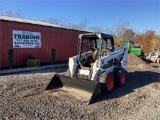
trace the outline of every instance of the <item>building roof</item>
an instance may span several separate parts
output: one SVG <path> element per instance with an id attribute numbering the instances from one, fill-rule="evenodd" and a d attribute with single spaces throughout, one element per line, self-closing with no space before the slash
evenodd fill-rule
<path id="1" fill-rule="evenodd" d="M 2 20 L 16 22 L 23 23 L 27 23 L 31 24 L 38 25 L 46 26 L 59 28 L 71 30 L 79 31 L 83 32 L 87 32 L 88 34 L 88 31 L 81 30 L 69 28 L 63 27 L 53 24 L 49 23 L 36 20 L 27 19 L 21 18 L 12 17 L 1 15 L 0 16 L 0 22 Z"/>
<path id="2" fill-rule="evenodd" d="M 10 17 L 6 16 L 0 15 L 0 20 L 12 21 L 15 22 L 26 23 L 39 25 L 48 26 L 55 27 L 59 27 L 59 26 L 49 23 L 45 22 L 37 21 L 38 20 L 33 20 L 21 18 Z M 60 28 L 61 28 L 62 27 L 60 27 Z"/>

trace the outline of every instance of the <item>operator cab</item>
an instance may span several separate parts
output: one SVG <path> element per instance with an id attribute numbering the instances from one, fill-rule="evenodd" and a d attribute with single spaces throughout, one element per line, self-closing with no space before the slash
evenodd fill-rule
<path id="1" fill-rule="evenodd" d="M 114 44 L 113 37 L 109 35 L 101 33 L 86 33 L 88 34 L 83 34 L 82 36 L 82 33 L 79 37 L 79 63 L 81 67 L 92 67 L 96 60 L 103 57 L 108 55 L 109 54 L 114 51 Z"/>

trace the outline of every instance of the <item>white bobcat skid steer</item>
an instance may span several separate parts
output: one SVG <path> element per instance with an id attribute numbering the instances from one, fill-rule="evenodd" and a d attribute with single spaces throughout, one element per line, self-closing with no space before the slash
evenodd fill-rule
<path id="1" fill-rule="evenodd" d="M 73 57 L 69 57 L 69 68 L 66 76 L 59 75 L 55 75 L 47 87 L 46 90 L 48 90 L 59 87 L 64 87 L 73 88 L 77 90 L 83 90 L 84 94 L 86 92 L 90 94 L 89 98 L 88 103 L 92 103 L 96 99 L 98 95 L 102 92 L 106 94 L 110 93 L 113 89 L 115 85 L 119 86 L 123 86 L 125 83 L 126 79 L 127 69 L 128 53 L 126 49 L 124 48 L 115 48 L 114 45 L 114 41 L 112 36 L 107 34 L 99 33 L 87 33 L 85 34 L 80 34 L 79 37 L 79 54 Z"/>
<path id="2" fill-rule="evenodd" d="M 160 50 L 159 49 L 155 49 L 150 53 L 149 54 L 146 58 L 146 59 L 151 61 L 155 63 L 159 63 L 160 65 Z"/>

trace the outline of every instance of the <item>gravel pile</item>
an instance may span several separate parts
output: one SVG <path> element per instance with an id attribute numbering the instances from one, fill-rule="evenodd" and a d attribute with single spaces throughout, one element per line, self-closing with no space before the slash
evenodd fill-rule
<path id="1" fill-rule="evenodd" d="M 135 55 L 131 54 L 128 54 L 128 66 L 135 67 L 138 69 L 148 69 L 146 70 L 152 69 L 152 67 L 146 63 L 146 62 L 139 58 Z"/>
<path id="2" fill-rule="evenodd" d="M 12 75 L 0 76 L 0 118 L 3 120 L 13 120 L 28 119 L 43 120 L 48 119 L 61 120 L 63 119 L 68 120 L 72 119 L 74 120 L 80 119 L 91 120 L 98 119 L 102 120 L 129 119 L 149 119 L 160 120 L 160 86 L 159 71 L 156 72 L 148 71 L 145 72 L 139 71 L 134 72 L 134 67 L 128 71 L 127 81 L 126 86 L 119 88 L 115 88 L 112 94 L 108 95 L 102 95 L 94 104 L 88 105 L 84 101 L 78 100 L 73 96 L 68 95 L 64 96 L 60 94 L 56 94 L 52 92 L 44 92 L 45 88 L 51 79 L 53 75 L 57 73 L 62 74 L 66 71 L 67 67 L 59 67 L 61 68 L 47 69 L 49 70 L 34 71 L 28 72 Z"/>

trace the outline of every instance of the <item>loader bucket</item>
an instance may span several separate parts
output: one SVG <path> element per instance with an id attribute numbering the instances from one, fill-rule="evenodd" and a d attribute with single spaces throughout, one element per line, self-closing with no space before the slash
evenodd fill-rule
<path id="1" fill-rule="evenodd" d="M 58 88 L 61 88 L 70 92 L 72 91 L 72 92 L 74 91 L 75 92 L 75 96 L 81 96 L 81 95 L 87 99 L 88 104 L 90 104 L 94 102 L 101 93 L 101 87 L 99 82 L 98 81 L 84 80 L 86 79 L 74 78 L 70 77 L 56 74 L 57 75 L 54 75 L 52 79 L 48 85 L 45 90 L 54 90 Z M 75 91 L 79 91 L 77 92 L 76 93 Z"/>

